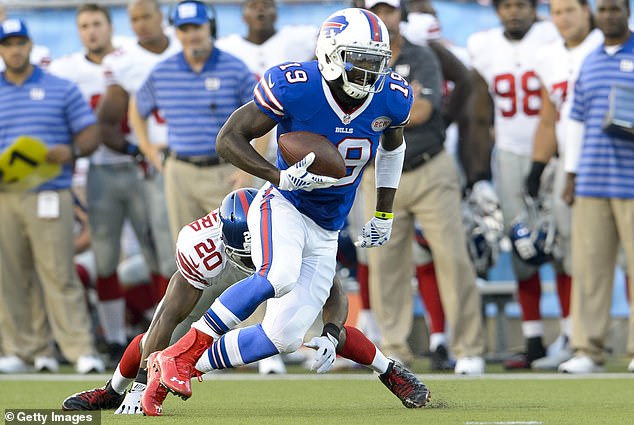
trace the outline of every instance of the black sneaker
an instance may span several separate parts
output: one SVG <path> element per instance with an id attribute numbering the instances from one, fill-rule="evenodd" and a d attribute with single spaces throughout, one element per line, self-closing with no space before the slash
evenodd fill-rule
<path id="1" fill-rule="evenodd" d="M 122 402 L 126 394 L 119 394 L 112 388 L 110 379 L 103 387 L 85 391 L 70 396 L 65 399 L 62 404 L 62 409 L 66 411 L 79 411 L 98 410 L 117 409 Z"/>
<path id="2" fill-rule="evenodd" d="M 400 399 L 405 407 L 410 408 L 420 408 L 426 405 L 430 399 L 430 394 L 428 388 L 411 372 L 407 369 L 391 361 L 386 372 L 378 376 L 380 381 L 395 395 Z"/>
<path id="3" fill-rule="evenodd" d="M 439 345 L 436 350 L 431 352 L 431 371 L 442 371 L 453 370 L 455 366 L 455 362 L 450 360 L 449 357 L 447 348 L 443 345 Z"/>

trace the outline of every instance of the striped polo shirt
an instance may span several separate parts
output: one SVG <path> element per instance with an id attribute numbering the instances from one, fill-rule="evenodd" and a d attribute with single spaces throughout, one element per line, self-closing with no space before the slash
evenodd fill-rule
<path id="1" fill-rule="evenodd" d="M 96 122 L 92 111 L 75 84 L 67 80 L 45 73 L 39 67 L 35 66 L 33 72 L 22 85 L 16 85 L 6 80 L 4 71 L 0 77 L 0 152 L 4 151 L 20 136 L 29 136 L 39 139 L 50 147 L 61 144 L 71 145 L 73 141 L 73 136 Z M 60 175 L 36 188 L 35 191 L 64 189 L 71 187 L 72 168 L 71 164 L 64 164 Z"/>
<path id="2" fill-rule="evenodd" d="M 216 137 L 221 127 L 235 110 L 252 99 L 255 79 L 245 64 L 237 58 L 215 47 L 200 73 L 193 71 L 186 61 L 183 52 L 179 53 L 157 64 L 136 94 L 137 107 L 142 117 L 148 117 L 154 109 L 160 109 L 168 125 L 168 144 L 171 151 L 182 156 L 216 155 L 215 145 Z"/>
<path id="3" fill-rule="evenodd" d="M 576 180 L 576 194 L 580 196 L 606 198 L 634 199 L 634 141 L 624 139 L 608 135 L 602 129 L 603 121 L 608 110 L 608 97 L 611 87 L 615 85 L 623 85 L 634 87 L 634 34 L 623 45 L 614 55 L 609 55 L 603 45 L 589 54 L 582 66 L 575 86 L 573 103 L 570 118 L 584 123 L 585 135 Z"/>

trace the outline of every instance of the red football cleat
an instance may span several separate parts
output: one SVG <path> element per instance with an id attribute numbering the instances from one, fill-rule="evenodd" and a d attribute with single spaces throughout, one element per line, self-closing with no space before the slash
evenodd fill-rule
<path id="1" fill-rule="evenodd" d="M 160 372 L 160 382 L 169 390 L 185 400 L 192 396 L 191 383 L 191 377 L 194 376 L 195 364 L 204 351 L 213 344 L 213 338 L 195 328 L 191 328 L 182 338 L 173 345 L 160 352 L 155 361 Z"/>
<path id="2" fill-rule="evenodd" d="M 148 372 L 148 379 L 147 386 L 141 398 L 141 406 L 145 415 L 150 416 L 162 416 L 162 404 L 168 394 L 168 389 L 160 383 L 160 371 L 156 362 L 156 358 L 160 352 L 154 352 L 147 358 Z"/>

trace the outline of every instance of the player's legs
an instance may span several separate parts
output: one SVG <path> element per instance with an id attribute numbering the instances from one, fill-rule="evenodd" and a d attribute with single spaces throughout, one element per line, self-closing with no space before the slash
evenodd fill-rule
<path id="1" fill-rule="evenodd" d="M 329 295 L 336 266 L 334 255 L 314 256 L 304 259 L 299 280 L 292 291 L 281 297 L 268 300 L 267 309 L 262 324 L 234 330 L 220 337 L 201 358 L 197 364 L 197 369 L 204 372 L 214 369 L 222 369 L 247 364 L 278 353 L 290 353 L 295 351 L 301 346 L 304 336 L 315 320 Z"/>
<path id="2" fill-rule="evenodd" d="M 505 363 L 506 368 L 528 368 L 532 361 L 542 357 L 546 354 L 542 339 L 544 333 L 540 310 L 541 282 L 537 268 L 522 261 L 513 251 L 512 256 L 512 265 L 515 276 L 518 282 L 518 299 L 522 313 L 522 332 L 526 342 L 527 353 Z M 524 180 L 529 171 L 530 165 L 530 157 L 520 155 L 497 149 L 493 160 L 495 189 L 499 197 L 504 220 L 504 232 L 508 234 L 512 221 L 526 208 L 523 197 Z"/>
<path id="3" fill-rule="evenodd" d="M 424 183 L 425 190 L 416 192 L 412 195 L 415 200 L 410 207 L 423 229 L 432 251 L 440 293 L 447 320 L 449 333 L 452 337 L 452 349 L 459 361 L 463 358 L 480 358 L 484 352 L 484 342 L 481 317 L 480 297 L 477 290 L 475 271 L 467 251 L 464 228 L 462 222 L 461 196 L 455 163 L 450 155 L 444 152 L 439 154 L 417 171 L 417 178 Z M 475 371 L 471 373 L 481 373 L 484 371 Z"/>
<path id="4" fill-rule="evenodd" d="M 134 177 L 135 171 L 132 164 L 122 164 L 120 165 L 92 165 L 88 171 L 87 184 L 87 191 L 88 215 L 91 232 L 91 247 L 94 252 L 97 272 L 96 285 L 98 298 L 97 309 L 99 320 L 103 329 L 106 342 L 112 347 L 125 347 L 127 340 L 125 330 L 125 301 L 123 291 L 116 272 L 120 257 L 121 234 L 125 217 L 125 205 L 123 201 L 127 188 L 127 182 Z"/>
<path id="5" fill-rule="evenodd" d="M 388 359 L 362 332 L 352 326 L 344 326 L 340 334 L 337 349 L 337 353 L 343 357 L 369 367 L 379 374 L 380 381 L 409 408 L 416 408 L 423 407 L 430 399 L 429 390 L 418 378 L 403 366 L 397 364 L 392 360 Z"/>
<path id="6" fill-rule="evenodd" d="M 158 274 L 153 281 L 153 291 L 157 302 L 163 297 L 170 278 L 176 270 L 176 265 L 174 259 L 174 240 L 171 234 L 167 210 L 167 204 L 164 186 L 164 178 L 162 173 L 157 172 L 151 177 L 145 181 L 144 186 L 145 193 L 148 205 L 148 209 L 147 213 L 149 220 L 150 229 L 158 263 Z"/>

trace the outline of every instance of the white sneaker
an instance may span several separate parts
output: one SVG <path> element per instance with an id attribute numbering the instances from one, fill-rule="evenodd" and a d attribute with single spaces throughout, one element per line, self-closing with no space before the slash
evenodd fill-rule
<path id="1" fill-rule="evenodd" d="M 627 368 L 628 371 L 630 372 L 634 372 L 634 359 L 632 359 L 632 360 L 629 364 Z"/>
<path id="2" fill-rule="evenodd" d="M 23 373 L 28 372 L 31 370 L 30 366 L 17 356 L 13 355 L 0 357 L 0 373 Z"/>
<path id="3" fill-rule="evenodd" d="M 583 355 L 579 355 L 559 365 L 558 371 L 564 373 L 574 373 L 578 374 L 602 372 L 604 370 L 603 367 L 595 363 L 590 357 Z"/>
<path id="4" fill-rule="evenodd" d="M 105 365 L 102 359 L 94 355 L 84 355 L 79 357 L 75 365 L 76 372 L 81 374 L 85 374 L 93 372 L 99 373 L 103 373 L 105 370 Z"/>
<path id="5" fill-rule="evenodd" d="M 556 370 L 560 364 L 569 360 L 573 357 L 572 350 L 568 349 L 564 349 L 550 355 L 534 360 L 531 364 L 531 368 L 535 370 Z"/>
<path id="6" fill-rule="evenodd" d="M 454 369 L 454 373 L 460 375 L 480 375 L 484 374 L 485 370 L 485 363 L 483 358 L 478 356 L 473 356 L 467 357 L 458 358 Z"/>
<path id="7" fill-rule="evenodd" d="M 35 357 L 34 364 L 35 370 L 38 372 L 44 372 L 57 373 L 59 370 L 59 365 L 58 360 L 53 357 L 41 356 Z"/>
<path id="8" fill-rule="evenodd" d="M 263 359 L 258 362 L 258 367 L 259 373 L 264 375 L 269 374 L 286 374 L 286 368 L 282 359 L 280 355 L 276 355 L 274 356 Z"/>

